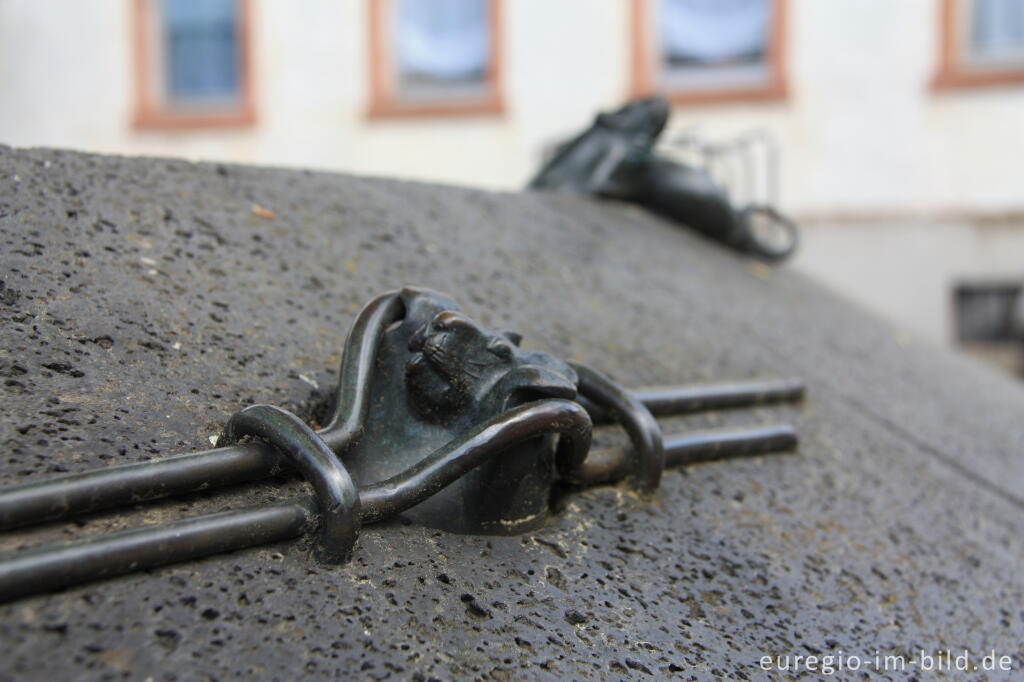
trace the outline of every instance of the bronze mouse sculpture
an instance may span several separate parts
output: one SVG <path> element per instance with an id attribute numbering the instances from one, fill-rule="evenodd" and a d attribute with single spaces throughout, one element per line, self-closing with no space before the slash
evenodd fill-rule
<path id="1" fill-rule="evenodd" d="M 712 459 L 795 448 L 797 435 L 789 425 L 714 430 L 664 438 L 655 416 L 800 399 L 804 388 L 799 381 L 764 381 L 629 391 L 586 365 L 565 362 L 544 352 L 520 350 L 518 333 L 483 328 L 463 313 L 451 298 L 430 290 L 407 287 L 375 297 L 357 315 L 346 338 L 337 385 L 323 427 L 316 430 L 291 412 L 269 405 L 253 405 L 236 412 L 227 422 L 216 449 L 143 461 L 0 489 L 0 531 L 187 492 L 264 478 L 290 466 L 307 478 L 314 494 L 0 555 L 0 602 L 95 579 L 316 532 L 315 552 L 320 563 L 340 563 L 349 559 L 363 526 L 398 516 L 413 523 L 458 533 L 504 535 L 532 531 L 550 518 L 550 502 L 558 490 L 623 480 L 643 498 L 656 492 L 664 467 Z M 629 448 L 590 449 L 593 423 L 619 422 L 630 438 Z"/>
<path id="2" fill-rule="evenodd" d="M 765 205 L 733 206 L 728 192 L 707 170 L 685 164 L 655 152 L 655 145 L 669 118 L 669 105 L 662 97 L 633 100 L 613 113 L 600 113 L 590 128 L 558 148 L 553 156 L 529 183 L 529 189 L 580 193 L 636 203 L 701 232 L 715 240 L 767 261 L 780 261 L 792 254 L 799 242 L 795 224 L 772 207 Z"/>

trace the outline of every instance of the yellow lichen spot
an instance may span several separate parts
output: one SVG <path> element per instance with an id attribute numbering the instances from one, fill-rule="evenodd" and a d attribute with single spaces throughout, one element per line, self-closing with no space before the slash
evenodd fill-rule
<path id="1" fill-rule="evenodd" d="M 754 262 L 750 263 L 749 270 L 753 276 L 764 281 L 768 279 L 772 271 L 770 267 L 760 262 Z"/>
<path id="2" fill-rule="evenodd" d="M 254 203 L 251 207 L 252 213 L 257 216 L 268 220 L 272 220 L 276 219 L 276 212 Z"/>

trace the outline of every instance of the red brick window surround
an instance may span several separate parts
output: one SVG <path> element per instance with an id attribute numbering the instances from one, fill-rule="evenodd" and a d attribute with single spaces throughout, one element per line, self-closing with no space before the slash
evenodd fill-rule
<path id="1" fill-rule="evenodd" d="M 940 40 L 939 67 L 932 85 L 938 89 L 983 86 L 993 86 L 1024 83 L 1024 0 L 940 0 Z"/>
<path id="2" fill-rule="evenodd" d="M 657 93 L 663 95 L 676 104 L 689 104 L 780 99 L 786 96 L 784 61 L 787 9 L 785 0 L 631 0 L 632 62 L 631 95 L 642 96 Z"/>
<path id="3" fill-rule="evenodd" d="M 252 79 L 251 31 L 251 0 L 131 0 L 134 59 L 135 106 L 133 124 L 137 129 L 175 129 L 248 126 L 256 121 Z"/>
<path id="4" fill-rule="evenodd" d="M 503 111 L 502 88 L 502 0 L 367 0 L 369 21 L 370 101 L 368 113 L 369 118 L 500 115 Z"/>

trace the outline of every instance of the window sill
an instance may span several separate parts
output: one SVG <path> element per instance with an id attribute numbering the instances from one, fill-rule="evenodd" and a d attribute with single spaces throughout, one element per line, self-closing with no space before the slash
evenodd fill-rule
<path id="1" fill-rule="evenodd" d="M 255 113 L 250 110 L 228 111 L 190 112 L 143 110 L 136 112 L 132 122 L 133 128 L 137 130 L 180 130 L 214 128 L 242 128 L 254 126 L 256 122 Z"/>
<path id="2" fill-rule="evenodd" d="M 448 117 L 502 116 L 504 112 L 504 104 L 500 97 L 495 96 L 487 99 L 466 101 L 448 100 L 421 102 L 414 102 L 395 100 L 379 100 L 372 102 L 367 112 L 367 119 L 385 119 Z"/>
<path id="3" fill-rule="evenodd" d="M 656 92 L 667 99 L 673 105 L 690 105 L 749 102 L 753 103 L 779 101 L 784 100 L 788 97 L 788 85 L 782 80 L 762 85 L 706 90 L 682 91 L 654 91 L 646 89 L 632 92 L 633 98 L 647 96 Z"/>
<path id="4" fill-rule="evenodd" d="M 949 68 L 944 68 L 937 73 L 931 84 L 932 89 L 937 91 L 952 90 L 963 88 L 986 87 L 993 87 L 1007 85 L 1024 84 L 1024 68 L 1001 70 L 975 71 L 956 70 Z"/>

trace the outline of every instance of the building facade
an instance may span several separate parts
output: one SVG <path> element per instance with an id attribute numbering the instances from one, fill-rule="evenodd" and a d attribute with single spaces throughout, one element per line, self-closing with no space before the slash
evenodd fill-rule
<path id="1" fill-rule="evenodd" d="M 1024 272 L 1024 0 L 352 0 L 0 0 L 0 142 L 16 146 L 56 146 L 125 154 L 163 155 L 316 168 L 514 190 L 522 187 L 550 147 L 630 97 L 659 91 L 670 97 L 675 109 L 668 136 L 724 141 L 754 130 L 767 136 L 779 148 L 778 203 L 803 225 L 804 245 L 794 264 L 924 337 L 943 344 L 959 339 L 1014 355 L 1012 311 Z"/>

